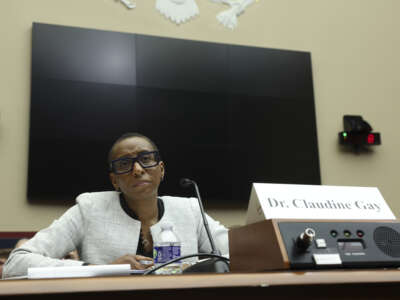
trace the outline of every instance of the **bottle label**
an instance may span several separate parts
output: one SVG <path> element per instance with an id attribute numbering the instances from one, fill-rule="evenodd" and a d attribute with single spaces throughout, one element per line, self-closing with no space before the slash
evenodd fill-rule
<path id="1" fill-rule="evenodd" d="M 181 256 L 180 246 L 177 246 L 170 245 L 166 246 L 154 246 L 153 255 L 155 265 L 156 264 L 164 263 L 170 260 Z"/>

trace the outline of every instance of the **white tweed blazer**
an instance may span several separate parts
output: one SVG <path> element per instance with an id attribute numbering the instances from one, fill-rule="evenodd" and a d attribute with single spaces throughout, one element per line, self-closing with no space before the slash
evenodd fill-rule
<path id="1" fill-rule="evenodd" d="M 54 221 L 49 227 L 40 231 L 21 247 L 13 250 L 3 268 L 3 278 L 26 275 L 28 267 L 61 266 L 72 266 L 81 265 L 85 262 L 92 264 L 108 264 L 120 257 L 127 254 L 135 254 L 138 246 L 141 222 L 127 215 L 120 205 L 118 192 L 111 191 L 107 192 L 83 193 L 76 198 L 77 204 L 70 208 L 59 219 Z M 211 250 L 196 198 L 189 198 L 162 196 L 161 198 L 164 204 L 164 214 L 158 223 L 154 224 L 150 229 L 154 243 L 157 243 L 163 222 L 173 224 L 173 229 L 181 242 L 181 256 L 201 252 L 210 252 Z M 207 220 L 217 248 L 224 254 L 228 254 L 228 229 L 207 215 Z M 68 253 L 74 249 L 78 250 L 81 261 L 62 259 Z"/>

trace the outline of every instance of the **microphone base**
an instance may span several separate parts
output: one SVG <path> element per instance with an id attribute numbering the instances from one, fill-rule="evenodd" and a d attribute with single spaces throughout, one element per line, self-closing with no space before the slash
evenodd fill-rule
<path id="1" fill-rule="evenodd" d="M 198 273 L 225 273 L 230 272 L 229 264 L 227 261 L 217 258 L 211 258 L 195 264 L 187 268 L 182 272 L 183 274 Z"/>

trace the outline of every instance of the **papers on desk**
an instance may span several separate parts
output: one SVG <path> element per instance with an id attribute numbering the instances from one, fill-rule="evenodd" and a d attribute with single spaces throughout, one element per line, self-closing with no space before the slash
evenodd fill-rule
<path id="1" fill-rule="evenodd" d="M 28 268 L 27 279 L 61 278 L 88 277 L 109 276 L 117 276 L 130 275 L 132 271 L 129 264 L 121 264 L 117 265 L 106 265 L 84 266 L 76 266 L 54 267 L 42 267 Z"/>

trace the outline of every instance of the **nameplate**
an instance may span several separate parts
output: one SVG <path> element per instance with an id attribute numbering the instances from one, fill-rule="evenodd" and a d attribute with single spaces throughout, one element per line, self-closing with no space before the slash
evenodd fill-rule
<path id="1" fill-rule="evenodd" d="M 249 224 L 267 219 L 314 219 L 345 220 L 349 219 L 364 220 L 392 220 L 396 219 L 394 215 L 379 191 L 376 187 L 325 186 L 321 185 L 268 184 L 266 183 L 253 183 L 249 204 L 246 223 Z"/>
<path id="2" fill-rule="evenodd" d="M 106 265 L 84 266 L 69 266 L 47 267 L 36 267 L 28 268 L 27 277 L 29 279 L 59 278 L 89 277 L 108 276 L 114 276 L 131 275 L 131 268 L 129 264 L 116 264 L 114 265 Z"/>

